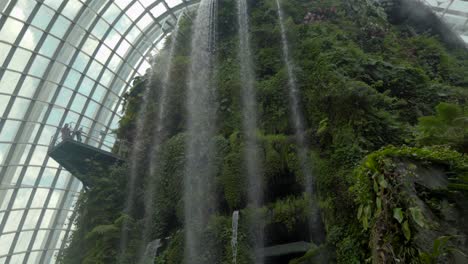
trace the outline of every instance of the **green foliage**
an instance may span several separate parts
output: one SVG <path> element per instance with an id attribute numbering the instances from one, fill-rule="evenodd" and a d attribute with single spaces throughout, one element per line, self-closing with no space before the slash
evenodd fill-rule
<path id="1" fill-rule="evenodd" d="M 404 195 L 396 192 L 398 182 L 393 175 L 396 158 L 444 165 L 457 176 L 451 179 L 450 190 L 468 190 L 467 159 L 463 156 L 441 144 L 466 153 L 466 114 L 468 57 L 465 51 L 448 50 L 432 35 L 404 35 L 402 28 L 389 24 L 383 10 L 366 1 L 292 0 L 282 2 L 286 19 L 287 33 L 305 121 L 306 138 L 314 150 L 310 157 L 313 170 L 318 201 L 327 231 L 327 246 L 335 253 L 337 263 L 363 263 L 373 254 L 368 242 L 381 239 L 373 233 L 375 225 L 385 227 L 390 232 L 382 240 L 395 246 L 395 253 L 406 263 L 419 261 L 418 250 L 411 246 L 418 229 L 430 226 L 423 212 L 416 205 L 407 206 Z M 216 200 L 218 208 L 203 231 L 206 251 L 200 257 L 206 263 L 230 263 L 232 251 L 230 245 L 232 210 L 241 209 L 238 264 L 252 263 L 249 219 L 258 215 L 266 219 L 266 225 L 282 225 L 290 234 L 302 228 L 307 220 L 311 198 L 302 195 L 304 179 L 299 166 L 287 90 L 287 73 L 282 57 L 281 39 L 275 0 L 248 1 L 257 95 L 259 124 L 257 136 L 260 148 L 259 158 L 262 162 L 265 205 L 257 213 L 245 208 L 247 204 L 244 152 L 245 139 L 242 133 L 241 93 L 237 49 L 238 43 L 236 1 L 220 0 L 218 18 L 216 83 L 218 132 L 214 139 L 217 149 L 214 166 L 219 172 L 215 179 L 216 192 L 205 198 Z M 184 263 L 183 195 L 186 137 L 186 96 L 188 72 L 190 61 L 192 24 L 196 14 L 192 11 L 191 18 L 182 19 L 171 72 L 173 79 L 169 86 L 166 125 L 154 175 L 149 175 L 149 156 L 160 89 L 161 69 L 155 68 L 152 80 L 145 76 L 136 78 L 129 92 L 124 95 L 124 116 L 117 131 L 118 139 L 133 142 L 136 120 L 141 107 L 145 86 L 150 85 L 151 90 L 144 131 L 145 148 L 138 171 L 136 210 L 130 217 L 122 214 L 125 201 L 128 170 L 125 166 L 106 171 L 99 171 L 90 175 L 97 184 L 81 196 L 78 205 L 77 228 L 60 263 L 115 263 L 119 245 L 119 236 L 123 218 L 129 220 L 132 233 L 124 262 L 133 263 L 141 242 L 141 226 L 144 213 L 145 185 L 154 180 L 158 188 L 153 197 L 154 211 L 150 239 L 169 237 L 155 263 L 164 264 Z M 332 8 L 337 11 L 313 21 L 304 21 L 308 12 L 314 13 Z M 309 262 L 319 252 L 312 249 L 295 263 Z M 171 40 L 156 59 L 163 61 Z M 416 124 L 416 134 L 411 132 Z"/>
<path id="2" fill-rule="evenodd" d="M 419 123 L 417 127 L 417 133 L 416 138 L 419 144 L 424 145 L 447 145 L 464 152 L 468 152 L 468 108 L 464 109 L 461 107 L 453 104 L 441 103 L 436 108 L 436 116 L 427 116 L 419 118 Z"/>

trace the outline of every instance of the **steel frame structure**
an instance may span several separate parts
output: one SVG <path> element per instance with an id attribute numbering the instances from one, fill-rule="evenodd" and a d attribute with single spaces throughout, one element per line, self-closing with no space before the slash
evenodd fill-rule
<path id="1" fill-rule="evenodd" d="M 198 1 L 186 0 L 8 0 L 0 2 L 0 181 L 0 263 L 53 263 L 55 255 L 65 247 L 67 239 L 72 230 L 74 214 L 72 207 L 82 187 L 80 182 L 45 155 L 46 142 L 45 137 L 50 136 L 66 123 L 74 123 L 107 133 L 118 126 L 122 96 L 129 89 L 131 80 L 138 75 L 143 75 L 145 69 L 150 67 L 149 57 L 156 52 L 158 46 L 171 31 L 179 13 L 195 5 Z M 102 142 L 92 143 L 97 147 L 106 148 Z M 34 39 L 24 42 L 25 37 L 33 35 Z"/>

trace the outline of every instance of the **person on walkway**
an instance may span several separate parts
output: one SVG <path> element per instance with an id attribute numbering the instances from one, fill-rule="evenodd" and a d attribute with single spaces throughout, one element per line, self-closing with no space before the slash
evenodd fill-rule
<path id="1" fill-rule="evenodd" d="M 65 124 L 63 128 L 61 129 L 62 139 L 63 140 L 70 138 L 71 134 L 69 133 L 71 132 L 69 126 L 69 124 Z"/>
<path id="2" fill-rule="evenodd" d="M 79 129 L 75 131 L 75 135 L 78 142 L 82 142 L 82 133 L 83 135 L 82 127 L 79 128 Z"/>

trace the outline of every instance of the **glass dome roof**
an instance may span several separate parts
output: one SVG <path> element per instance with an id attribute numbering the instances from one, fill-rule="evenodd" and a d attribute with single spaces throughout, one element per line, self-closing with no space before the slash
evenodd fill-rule
<path id="1" fill-rule="evenodd" d="M 107 133 L 117 127 L 121 114 L 121 96 L 130 86 L 130 82 L 135 76 L 143 75 L 150 64 L 149 58 L 157 52 L 163 41 L 174 25 L 179 13 L 199 1 L 176 0 L 4 0 L 0 2 L 0 227 L 0 263 L 53 263 L 55 255 L 63 248 L 72 227 L 73 206 L 82 187 L 82 183 L 47 156 L 50 140 L 64 124 L 70 123 L 85 128 L 85 134 L 100 131 Z M 110 136 L 98 141 L 88 143 L 105 150 L 112 147 L 114 139 Z"/>
<path id="2" fill-rule="evenodd" d="M 460 34 L 461 38 L 468 44 L 468 0 L 422 0 L 427 4 L 431 6 L 436 13 L 441 17 L 450 25 L 451 25 L 454 31 Z"/>
<path id="3" fill-rule="evenodd" d="M 85 133 L 100 131 L 107 133 L 118 126 L 121 115 L 121 95 L 126 92 L 134 76 L 143 75 L 150 64 L 149 58 L 154 55 L 174 26 L 179 13 L 198 3 L 198 0 L 4 0 L 0 2 L 0 212 L 0 263 L 54 263 L 54 257 L 63 249 L 72 228 L 73 207 L 83 184 L 46 155 L 51 139 L 64 124 L 71 123 L 85 128 Z M 468 44 L 468 0 L 421 0 L 431 6 Z M 114 139 L 102 137 L 100 141 L 89 143 L 97 147 L 110 150 Z"/>

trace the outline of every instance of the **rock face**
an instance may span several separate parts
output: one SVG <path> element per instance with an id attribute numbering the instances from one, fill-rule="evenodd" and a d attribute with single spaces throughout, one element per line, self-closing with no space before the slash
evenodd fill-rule
<path id="1" fill-rule="evenodd" d="M 418 248 L 422 249 L 427 252 L 432 252 L 435 241 L 441 237 L 446 236 L 450 237 L 448 244 L 454 247 L 466 251 L 468 245 L 466 238 L 468 234 L 467 223 L 468 210 L 466 199 L 463 195 L 457 192 L 453 192 L 449 190 L 449 173 L 442 167 L 420 163 L 416 163 L 414 172 L 411 177 L 406 177 L 402 187 L 404 192 L 409 198 L 408 205 L 415 205 L 420 208 L 424 217 L 427 226 L 423 227 L 416 225 L 417 231 L 414 241 Z M 441 261 L 445 260 L 448 263 L 467 263 L 468 259 L 460 256 L 454 252 L 448 252 L 448 256 L 441 256 Z M 407 162 L 402 162 L 397 170 L 400 175 L 411 175 L 412 164 Z"/>
<path id="2" fill-rule="evenodd" d="M 449 190 L 449 171 L 443 166 L 412 161 L 407 159 L 395 160 L 395 168 L 391 175 L 393 182 L 387 192 L 397 194 L 392 195 L 392 199 L 397 199 L 410 224 L 413 228 L 411 232 L 413 247 L 419 251 L 429 255 L 433 254 L 433 259 L 440 262 L 436 263 L 468 263 L 468 258 L 461 253 L 468 249 L 467 237 L 468 233 L 467 223 L 468 211 L 468 204 L 464 195 L 458 192 Z M 373 263 L 390 263 L 395 256 L 391 256 L 392 248 L 386 241 L 388 231 L 392 229 L 391 224 L 383 213 L 377 220 L 371 231 L 372 235 L 371 246 L 374 250 Z"/>
<path id="3" fill-rule="evenodd" d="M 426 33 L 438 35 L 442 41 L 446 43 L 450 47 L 458 48 L 465 46 L 463 40 L 431 10 L 431 8 L 416 0 L 376 0 L 385 10 L 391 23 L 399 25 L 409 25 L 416 35 Z"/>

